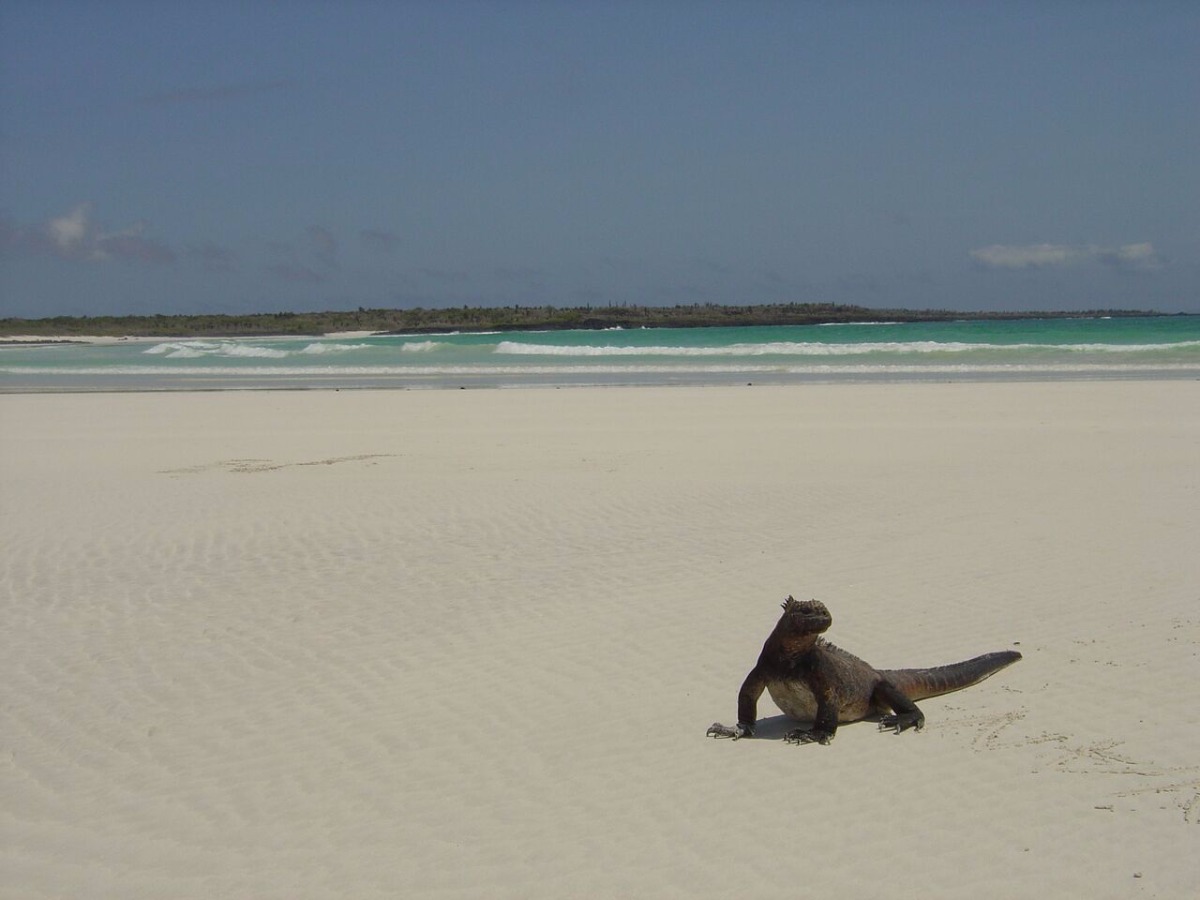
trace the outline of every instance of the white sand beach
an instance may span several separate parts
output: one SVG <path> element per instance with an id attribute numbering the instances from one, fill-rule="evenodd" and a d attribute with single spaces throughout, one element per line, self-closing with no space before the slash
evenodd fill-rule
<path id="1" fill-rule="evenodd" d="M 0 895 L 17 898 L 776 897 L 1185 898 L 1200 890 L 1200 461 L 1200 383 L 1139 381 L 466 391 L 341 391 L 0 395 L 0 767 Z M 828 639 L 882 668 L 938 665 L 1015 647 L 1025 658 L 976 687 L 921 703 L 926 729 L 893 736 L 867 721 L 843 726 L 830 746 L 784 744 L 785 721 L 764 694 L 758 737 L 734 742 L 704 737 L 711 722 L 736 722 L 736 694 L 789 594 L 825 601 L 835 617 Z"/>

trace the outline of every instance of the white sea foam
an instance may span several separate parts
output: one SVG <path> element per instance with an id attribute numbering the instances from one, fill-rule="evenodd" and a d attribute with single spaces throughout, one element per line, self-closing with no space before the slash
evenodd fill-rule
<path id="1" fill-rule="evenodd" d="M 232 358 L 266 358 L 281 359 L 289 356 L 288 351 L 274 348 L 270 348 L 244 344 L 224 343 L 216 355 Z"/>
<path id="2" fill-rule="evenodd" d="M 1128 353 L 1179 349 L 1200 346 L 1197 341 L 1150 345 L 1084 344 L 1007 344 L 923 341 L 913 342 L 861 342 L 844 344 L 809 342 L 773 342 L 757 344 L 735 344 L 711 347 L 583 345 L 547 345 L 513 341 L 502 341 L 496 345 L 495 353 L 507 355 L 586 357 L 621 356 L 737 357 L 772 356 L 854 356 L 870 354 L 919 354 L 997 351 L 1094 352 Z"/>
<path id="3" fill-rule="evenodd" d="M 198 341 L 176 341 L 157 344 L 144 350 L 144 354 L 169 356 L 182 353 L 186 358 L 187 354 L 203 355 L 207 351 L 216 350 L 220 346 L 214 343 Z"/>
<path id="4" fill-rule="evenodd" d="M 830 374 L 1013 373 L 1129 373 L 1150 372 L 1200 373 L 1200 365 L 1185 363 L 1154 364 L 1025 363 L 964 364 L 917 364 L 883 365 L 865 363 L 782 365 L 750 364 L 720 364 L 664 365 L 642 364 L 613 365 L 411 366 L 142 366 L 134 365 L 103 367 L 24 367 L 0 366 L 0 374 L 26 376 L 131 376 L 169 379 L 176 376 L 239 377 L 243 376 L 305 378 L 372 376 L 480 375 L 484 376 L 573 374 L 577 375 L 600 374 L 745 374 L 768 373 L 803 375 L 808 374 Z"/>
<path id="5" fill-rule="evenodd" d="M 286 350 L 230 341 L 211 342 L 201 341 L 183 341 L 158 344 L 143 351 L 146 354 L 163 356 L 175 359 L 190 359 L 210 357 L 243 358 L 285 358 L 290 354 Z"/>
<path id="6" fill-rule="evenodd" d="M 172 359 L 191 359 L 200 358 L 209 354 L 205 351 L 188 347 L 180 347 L 164 354 L 165 358 Z"/>
<path id="7" fill-rule="evenodd" d="M 847 327 L 880 326 L 896 326 L 904 324 L 898 321 L 863 321 L 861 322 L 827 322 L 815 323 L 815 327 L 835 327 L 842 328 Z"/>
<path id="8" fill-rule="evenodd" d="M 374 345 L 362 343 L 350 344 L 331 342 L 309 344 L 297 352 L 307 355 L 321 355 L 345 353 L 369 348 Z"/>

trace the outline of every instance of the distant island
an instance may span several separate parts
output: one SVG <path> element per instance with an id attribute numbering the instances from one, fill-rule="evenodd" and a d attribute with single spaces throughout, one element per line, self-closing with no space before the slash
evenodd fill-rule
<path id="1" fill-rule="evenodd" d="M 245 314 L 50 317 L 38 319 L 0 318 L 0 336 L 59 337 L 83 336 L 178 337 L 314 336 L 340 332 L 370 332 L 380 334 L 406 334 L 532 330 L 800 325 L 876 322 L 929 322 L 934 321 L 1155 316 L 1161 313 L 1132 310 L 1109 310 L 1038 312 L 971 312 L 944 310 L 877 309 L 850 305 L 796 303 L 788 304 L 738 305 L 698 304 L 665 307 L 629 305 L 586 307 L 525 306 L 382 309 L 296 313 L 288 312 Z"/>

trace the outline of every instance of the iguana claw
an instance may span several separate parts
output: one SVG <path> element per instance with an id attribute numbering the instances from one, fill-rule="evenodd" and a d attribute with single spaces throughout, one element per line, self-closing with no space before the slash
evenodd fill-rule
<path id="1" fill-rule="evenodd" d="M 737 740 L 746 735 L 745 729 L 740 725 L 732 727 L 726 726 L 719 723 L 713 723 L 706 732 L 706 736 L 714 737 L 719 739 L 728 738 Z"/>
<path id="2" fill-rule="evenodd" d="M 824 745 L 828 745 L 831 741 L 833 736 L 827 732 L 814 729 L 795 729 L 785 734 L 784 738 L 785 742 L 797 744 L 818 743 Z"/>

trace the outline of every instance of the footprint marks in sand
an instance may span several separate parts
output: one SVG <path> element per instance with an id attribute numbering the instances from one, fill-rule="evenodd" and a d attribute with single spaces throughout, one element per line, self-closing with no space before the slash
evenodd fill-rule
<path id="1" fill-rule="evenodd" d="M 1028 708 L 1022 707 L 1003 713 L 963 717 L 946 723 L 945 729 L 961 727 L 977 729 L 971 745 L 977 753 L 1025 747 L 1038 747 L 1033 773 L 1048 771 L 1074 775 L 1132 777 L 1141 781 L 1142 785 L 1118 790 L 1108 797 L 1129 798 L 1155 794 L 1168 798 L 1181 810 L 1184 823 L 1200 824 L 1200 766 L 1163 766 L 1150 760 L 1139 759 L 1121 749 L 1125 741 L 1114 739 L 1093 740 L 1059 732 L 1022 733 L 1011 727 L 1027 718 Z M 1112 802 L 1096 802 L 1094 809 L 1114 812 Z"/>
<path id="2" fill-rule="evenodd" d="M 1152 761 L 1136 759 L 1120 749 L 1125 742 L 1113 739 L 1088 742 L 1064 734 L 1044 734 L 1038 737 L 1027 740 L 1026 744 L 1041 744 L 1053 749 L 1055 753 L 1046 766 L 1062 773 L 1090 775 L 1133 776 L 1142 779 L 1153 779 L 1150 783 L 1117 791 L 1114 796 L 1124 798 L 1155 794 L 1166 796 L 1179 807 L 1185 823 L 1196 824 L 1200 819 L 1200 766 L 1161 766 Z M 1095 809 L 1113 811 L 1112 803 L 1097 803 Z M 1165 785 L 1157 779 L 1167 780 Z"/>
<path id="3" fill-rule="evenodd" d="M 158 473 L 172 476 L 198 474 L 209 471 L 224 471 L 237 474 L 267 472 L 290 468 L 317 466 L 328 466 L 352 462 L 369 462 L 383 458 L 393 457 L 397 454 L 385 453 L 364 454 L 288 463 L 281 463 L 266 459 L 250 458 L 224 460 L 201 465 L 162 470 Z"/>

